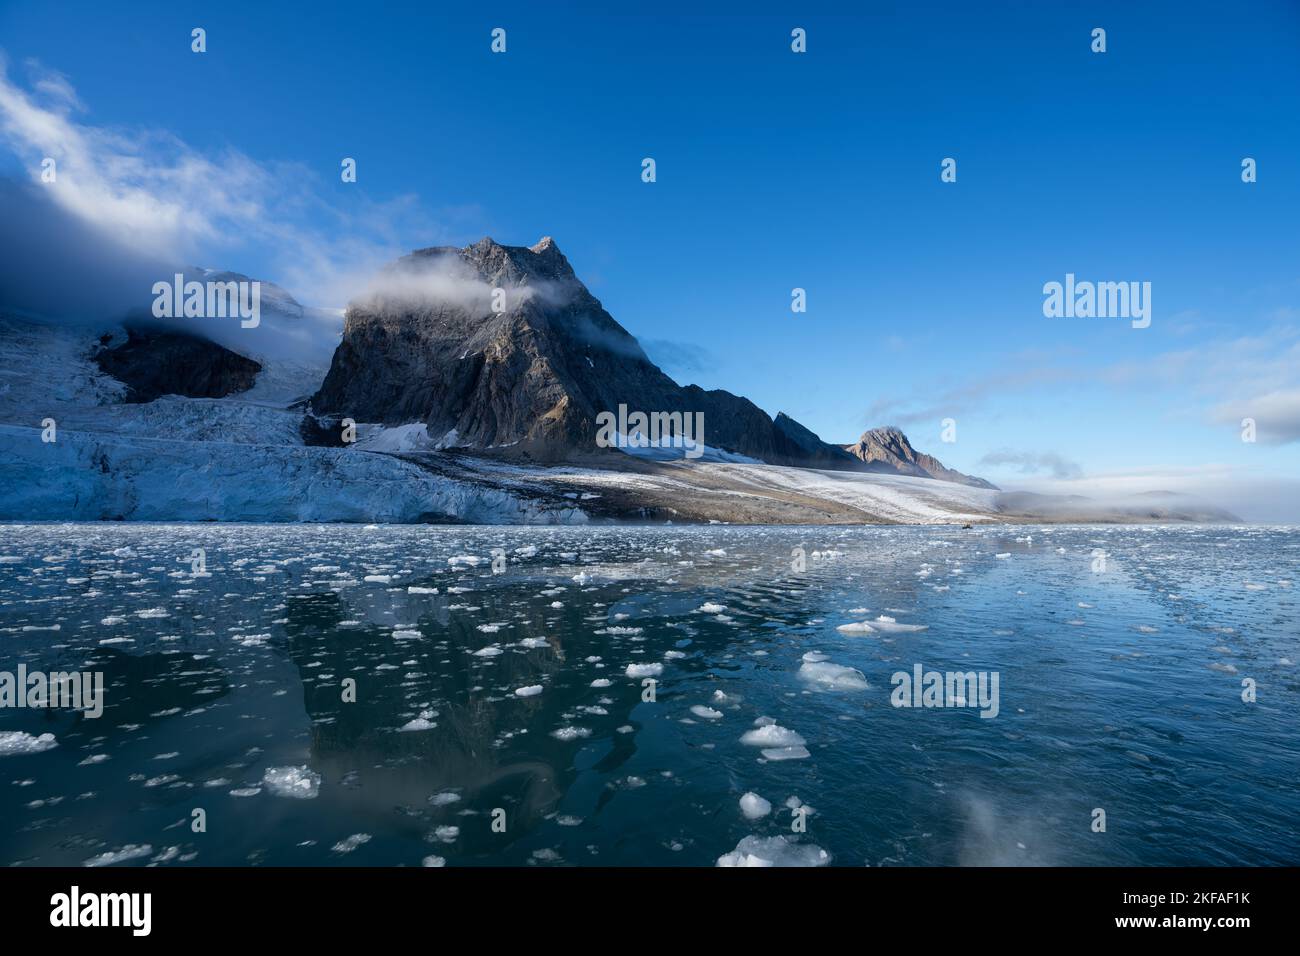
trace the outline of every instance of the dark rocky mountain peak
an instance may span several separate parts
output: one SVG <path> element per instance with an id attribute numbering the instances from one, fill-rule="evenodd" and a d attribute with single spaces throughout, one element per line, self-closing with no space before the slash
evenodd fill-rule
<path id="1" fill-rule="evenodd" d="M 547 237 L 532 246 L 504 246 L 487 237 L 465 248 L 439 247 L 418 250 L 385 268 L 371 289 L 347 308 L 343 336 L 325 380 L 311 405 L 315 414 L 386 424 L 425 423 L 430 438 L 443 445 L 481 449 L 511 449 L 537 458 L 558 459 L 596 453 L 597 415 L 627 406 L 628 411 L 704 414 L 704 440 L 709 447 L 772 462 L 795 463 L 801 452 L 759 407 L 725 391 L 678 385 L 650 361 L 638 343 L 584 286 L 553 239 Z"/>
<path id="2" fill-rule="evenodd" d="M 871 429 L 863 433 L 857 442 L 843 447 L 849 454 L 876 470 L 888 470 L 907 475 L 932 478 L 992 489 L 997 487 L 983 479 L 966 475 L 944 466 L 936 457 L 915 450 L 906 436 L 896 425 Z"/>

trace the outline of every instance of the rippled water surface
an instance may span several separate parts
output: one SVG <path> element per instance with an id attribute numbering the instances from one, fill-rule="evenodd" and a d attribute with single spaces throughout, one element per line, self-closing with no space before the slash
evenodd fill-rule
<path id="1" fill-rule="evenodd" d="M 1295 529 L 1171 527 L 943 528 L 513 528 L 199 525 L 49 525 L 0 528 L 0 671 L 101 671 L 107 684 L 101 718 L 72 711 L 0 707 L 0 864 L 245 865 L 713 865 L 720 860 L 850 864 L 1300 864 L 1296 575 L 1300 535 Z M 977 707 L 894 708 L 892 674 L 922 670 L 997 672 L 998 715 L 983 719 Z M 204 549 L 206 573 L 192 573 L 193 551 Z M 1094 832 L 1095 809 L 1105 810 L 1105 832 Z"/>

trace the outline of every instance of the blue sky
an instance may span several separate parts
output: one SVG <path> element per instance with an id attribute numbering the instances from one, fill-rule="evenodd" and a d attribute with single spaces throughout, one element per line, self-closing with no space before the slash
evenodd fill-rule
<path id="1" fill-rule="evenodd" d="M 524 245 L 551 234 L 596 296 L 676 378 L 747 395 L 771 414 L 783 409 L 830 441 L 851 441 L 867 426 L 898 422 L 919 447 L 966 471 L 1041 490 L 1203 490 L 1263 518 L 1294 517 L 1300 448 L 1300 4 L 1116 3 L 921 3 L 865 4 L 862 16 L 806 16 L 807 4 L 734 6 L 759 13 L 701 15 L 710 5 L 653 4 L 644 15 L 607 15 L 583 5 L 313 4 L 309 14 L 282 4 L 103 4 L 0 2 L 0 35 L 8 86 L 102 136 L 93 145 L 134 142 L 146 191 L 151 150 L 196 161 L 165 187 L 169 203 L 198 203 L 211 226 L 185 236 L 195 261 L 282 282 L 303 300 L 341 306 L 319 263 L 483 237 Z M 1140 331 L 1121 319 L 1045 319 L 1041 286 L 1070 272 L 1082 279 L 1152 282 L 1153 323 Z M 9 119 L 0 147 L 0 174 L 31 178 L 41 152 Z M 259 197 L 252 226 L 241 221 L 236 188 L 218 208 L 205 191 L 235 169 Z M 1253 413 L 1261 440 L 1243 444 L 1238 421 Z M 339 182 L 339 160 L 357 158 L 358 183 Z M 808 53 L 790 52 L 790 29 L 808 30 Z M 491 28 L 507 29 L 507 53 L 489 52 Z M 957 419 L 957 443 L 940 443 L 941 418 Z M 939 182 L 942 158 L 958 160 L 958 182 Z M 790 290 L 807 289 L 808 313 L 790 312 Z M 208 53 L 190 52 L 192 27 L 206 28 Z M 1258 160 L 1259 182 L 1241 183 L 1240 161 Z M 1092 28 L 1107 29 L 1107 53 L 1090 52 Z M 644 156 L 656 158 L 658 182 L 640 181 Z M 313 243 L 312 269 L 293 258 Z"/>

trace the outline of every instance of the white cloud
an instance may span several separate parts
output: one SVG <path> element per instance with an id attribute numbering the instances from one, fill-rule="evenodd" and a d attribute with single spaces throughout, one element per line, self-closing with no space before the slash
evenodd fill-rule
<path id="1" fill-rule="evenodd" d="M 25 89 L 11 79 L 5 59 L 0 54 L 0 144 L 19 159 L 41 191 L 66 212 L 97 230 L 107 241 L 149 260 L 229 268 L 242 255 L 266 264 L 267 273 L 254 277 L 278 282 L 307 304 L 328 307 L 343 306 L 385 264 L 414 247 L 449 239 L 410 195 L 376 203 L 359 191 L 342 204 L 326 201 L 317 192 L 321 175 L 298 164 L 258 161 L 233 148 L 210 154 L 195 149 L 168 132 L 156 130 L 117 130 L 84 122 L 85 108 L 67 78 L 29 63 L 33 78 Z M 57 182 L 40 184 L 41 161 L 48 156 L 57 162 Z"/>
<path id="2" fill-rule="evenodd" d="M 1081 477 L 1083 473 L 1081 467 L 1075 462 L 1055 452 L 1019 452 L 1008 449 L 1001 449 L 984 455 L 980 460 L 979 465 L 994 467 L 1015 466 L 1020 473 L 1029 475 L 1047 471 L 1056 479 L 1071 479 Z"/>
<path id="3" fill-rule="evenodd" d="M 1214 414 L 1214 421 L 1240 426 L 1244 419 L 1249 418 L 1255 421 L 1257 441 L 1266 444 L 1283 444 L 1300 441 L 1300 388 L 1268 392 L 1249 399 L 1231 401 L 1219 405 Z"/>

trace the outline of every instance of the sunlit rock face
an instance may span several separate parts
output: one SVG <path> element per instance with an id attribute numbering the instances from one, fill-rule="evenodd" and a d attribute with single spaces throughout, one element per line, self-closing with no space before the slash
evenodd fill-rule
<path id="1" fill-rule="evenodd" d="M 597 451 L 598 414 L 617 411 L 703 413 L 706 445 L 773 463 L 806 463 L 813 459 L 850 467 L 852 459 L 813 436 L 801 445 L 752 402 L 724 391 L 679 386 L 650 360 L 637 342 L 583 285 L 554 241 L 546 237 L 532 247 L 503 246 L 487 238 L 462 249 L 439 247 L 420 250 L 393 263 L 348 310 L 343 337 L 325 381 L 311 403 L 315 414 L 393 425 L 424 421 L 430 438 L 445 447 L 512 448 L 535 457 L 558 459 Z"/>

